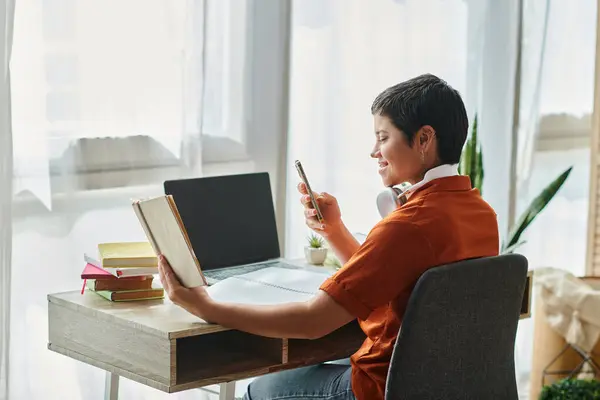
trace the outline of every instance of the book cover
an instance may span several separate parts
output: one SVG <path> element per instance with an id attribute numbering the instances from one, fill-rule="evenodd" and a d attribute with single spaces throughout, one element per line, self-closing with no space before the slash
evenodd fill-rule
<path id="1" fill-rule="evenodd" d="M 183 285 L 188 288 L 207 285 L 199 263 L 195 255 L 186 231 L 172 196 L 166 195 L 146 200 L 134 202 L 132 205 L 145 234 L 156 254 L 163 254 L 169 262 L 174 272 Z"/>
<path id="2" fill-rule="evenodd" d="M 110 301 L 116 302 L 123 301 L 147 300 L 156 299 L 160 299 L 164 298 L 164 288 L 150 288 L 152 289 L 134 290 L 128 290 L 118 291 L 104 290 L 92 291 Z"/>
<path id="3" fill-rule="evenodd" d="M 117 280 L 118 278 L 107 271 L 97 266 L 90 263 L 87 263 L 84 268 L 81 274 L 81 279 L 112 279 Z"/>
<path id="4" fill-rule="evenodd" d="M 153 277 L 149 276 L 150 277 L 129 277 L 118 279 L 88 279 L 86 282 L 86 286 L 91 290 L 99 291 L 100 290 L 118 291 L 129 290 L 133 290 L 152 289 Z"/>
<path id="5" fill-rule="evenodd" d="M 128 267 L 124 268 L 116 267 L 117 268 L 109 267 L 102 268 L 117 278 L 134 277 L 140 277 L 158 274 L 158 267 Z"/>
<path id="6" fill-rule="evenodd" d="M 118 267 L 122 268 L 133 267 L 156 267 L 158 264 L 158 260 L 149 242 L 113 242 L 111 243 L 98 243 L 99 261 L 102 267 Z"/>
<path id="7" fill-rule="evenodd" d="M 143 267 L 139 268 L 135 267 L 127 268 L 103 268 L 92 263 L 94 262 L 86 255 L 85 256 L 86 265 L 81 275 L 81 279 L 115 279 L 131 278 L 144 279 L 153 275 L 158 274 L 158 267 Z"/>

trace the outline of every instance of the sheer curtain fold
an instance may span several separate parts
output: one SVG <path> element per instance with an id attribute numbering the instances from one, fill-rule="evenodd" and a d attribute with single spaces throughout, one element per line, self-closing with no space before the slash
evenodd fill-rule
<path id="1" fill-rule="evenodd" d="M 10 98 L 11 94 L 10 81 L 10 70 L 9 66 L 12 46 L 14 14 L 14 0 L 3 0 L 0 4 L 0 399 L 8 399 L 9 340 L 9 333 L 11 289 L 11 262 L 12 240 L 12 178 L 13 174 L 12 153 L 11 112 Z"/>
<path id="2" fill-rule="evenodd" d="M 41 399 L 48 398 L 93 399 L 102 397 L 104 377 L 103 371 L 47 350 L 47 294 L 81 288 L 80 273 L 84 266 L 83 252 L 94 253 L 101 242 L 147 240 L 131 207 L 131 200 L 164 194 L 163 180 L 202 176 L 202 141 L 204 54 L 204 0 L 106 0 L 66 0 L 54 1 L 20 0 L 16 6 L 13 54 L 11 65 L 13 146 L 0 148 L 0 152 L 14 151 L 14 174 L 7 173 L 14 186 L 12 191 L 0 190 L 0 196 L 13 196 L 13 206 L 7 217 L 14 222 L 7 244 L 12 267 L 10 295 L 3 290 L 1 295 L 10 301 L 10 338 L 8 379 L 11 399 Z M 132 381 L 122 380 L 119 395 L 129 399 L 166 399 L 168 395 Z M 195 398 L 199 393 L 190 392 L 174 396 L 180 399 Z"/>
<path id="3" fill-rule="evenodd" d="M 185 28 L 183 38 L 184 45 L 183 57 L 184 77 L 183 116 L 183 133 L 180 143 L 180 157 L 182 164 L 190 175 L 202 175 L 202 136 L 204 125 L 204 102 L 206 70 L 205 41 L 207 37 L 206 33 L 207 17 L 207 0 L 190 0 L 190 4 L 185 19 Z"/>
<path id="4" fill-rule="evenodd" d="M 539 117 L 542 88 L 543 69 L 547 43 L 549 18 L 552 4 L 549 0 L 523 0 L 523 35 L 521 47 L 521 66 L 520 97 L 518 137 L 518 156 L 516 161 L 517 165 L 517 186 L 523 189 L 530 176 L 534 153 L 540 130 Z"/>

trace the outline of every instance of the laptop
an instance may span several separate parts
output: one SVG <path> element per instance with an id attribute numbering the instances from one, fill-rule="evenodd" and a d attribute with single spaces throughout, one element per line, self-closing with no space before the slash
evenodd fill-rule
<path id="1" fill-rule="evenodd" d="M 165 194 L 172 195 L 188 234 L 194 252 L 209 285 L 232 276 L 248 273 L 269 267 L 276 267 L 297 269 L 299 266 L 281 257 L 271 188 L 268 172 L 185 179 L 164 181 Z"/>

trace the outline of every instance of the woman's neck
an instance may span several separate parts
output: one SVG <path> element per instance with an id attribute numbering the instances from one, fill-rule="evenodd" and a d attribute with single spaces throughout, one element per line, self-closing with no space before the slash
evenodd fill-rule
<path id="1" fill-rule="evenodd" d="M 413 185 L 423 180 L 428 171 L 429 171 L 442 165 L 442 163 L 435 161 L 437 162 L 433 163 L 429 166 L 424 168 L 417 176 L 410 180 L 409 181 L 410 184 Z"/>

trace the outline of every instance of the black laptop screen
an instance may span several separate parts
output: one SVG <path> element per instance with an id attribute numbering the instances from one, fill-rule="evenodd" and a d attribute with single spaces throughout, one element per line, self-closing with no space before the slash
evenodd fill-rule
<path id="1" fill-rule="evenodd" d="M 279 257 L 280 254 L 272 196 L 268 173 L 247 174 L 165 181 L 164 185 L 165 193 L 172 195 L 174 199 L 189 236 L 193 249 L 202 269 L 207 270 L 222 267 L 257 262 Z"/>

